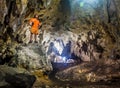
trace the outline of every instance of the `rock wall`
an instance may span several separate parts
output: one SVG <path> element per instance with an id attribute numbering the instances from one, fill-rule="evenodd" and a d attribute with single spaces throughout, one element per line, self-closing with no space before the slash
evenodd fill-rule
<path id="1" fill-rule="evenodd" d="M 71 80 L 70 78 L 72 74 L 73 80 L 78 79 L 83 80 L 84 78 L 88 81 L 94 81 L 100 78 L 99 77 L 94 80 L 91 80 L 93 76 L 94 79 L 98 73 L 102 71 L 101 68 L 106 67 L 105 71 L 106 73 L 102 75 L 112 72 L 114 65 L 117 71 L 118 70 L 115 74 L 119 76 L 119 72 L 120 46 L 119 48 L 120 41 L 119 16 L 119 6 L 120 0 L 114 0 L 116 4 L 111 4 L 107 6 L 107 1 L 113 2 L 113 0 L 100 0 L 93 2 L 88 2 L 85 0 L 48 0 L 50 1 L 36 0 L 0 0 L 0 13 L 1 11 L 0 18 L 0 64 L 6 64 L 13 67 L 21 67 L 26 69 L 30 71 L 33 70 L 53 70 L 51 63 L 79 63 L 84 62 L 82 63 L 88 62 L 86 65 L 92 64 L 91 69 L 89 69 L 88 74 L 84 75 L 84 71 L 81 72 L 79 66 L 77 67 L 62 71 L 56 74 L 56 78 L 63 80 L 61 74 L 65 74 L 63 78 Z M 29 19 L 35 15 L 33 14 L 39 14 L 39 20 L 42 22 L 41 33 L 38 37 L 39 44 L 34 43 L 30 44 L 28 43 L 30 35 Z M 96 63 L 98 68 L 92 66 Z M 83 79 L 80 79 L 81 75 L 84 76 Z M 69 74 L 70 72 L 70 77 L 65 77 Z M 114 6 L 114 9 L 110 8 Z M 82 67 L 85 69 L 88 67 Z M 111 62 L 113 62 L 112 64 L 111 66 Z"/>
<path id="2" fill-rule="evenodd" d="M 78 34 L 68 31 L 67 31 L 64 33 L 57 32 L 54 34 L 55 33 L 51 33 L 47 32 L 49 33 L 44 32 L 43 37 L 42 46 L 44 47 L 42 47 L 44 51 L 45 54 L 49 56 L 50 54 L 55 53 L 55 54 L 58 53 L 57 56 L 61 56 L 63 59 L 63 57 L 67 57 L 67 59 L 74 59 L 80 61 L 78 60 L 87 61 L 97 61 L 95 60 L 106 58 L 107 55 L 104 56 L 105 53 L 110 50 L 106 45 L 107 43 L 112 44 L 111 39 L 110 41 L 109 36 L 107 39 L 108 41 L 105 40 L 106 36 L 106 35 L 105 31 L 100 31 L 92 30 L 90 31 L 82 32 Z M 52 49 L 50 48 L 55 48 L 55 50 L 51 51 L 48 49 Z M 53 43 L 53 45 L 50 44 Z M 68 53 L 65 53 L 66 52 Z"/>

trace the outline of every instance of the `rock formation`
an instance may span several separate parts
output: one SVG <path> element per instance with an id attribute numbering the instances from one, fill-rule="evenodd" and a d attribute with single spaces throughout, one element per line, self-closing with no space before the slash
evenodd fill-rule
<path id="1" fill-rule="evenodd" d="M 37 83 L 33 86 L 35 87 L 37 86 L 41 88 L 43 87 L 48 88 L 45 86 L 49 85 L 48 80 L 54 81 L 55 79 L 59 82 L 67 84 L 62 87 L 71 86 L 75 86 L 70 83 L 75 83 L 81 82 L 81 84 L 106 84 L 113 85 L 115 84 L 119 86 L 120 76 L 120 46 L 119 48 L 120 40 L 120 26 L 119 28 L 120 22 L 120 5 L 119 7 L 120 1 L 118 0 L 1 0 L 0 3 L 0 66 L 0 75 L 2 75 L 0 78 L 0 87 L 16 87 L 18 84 L 20 88 L 31 88 L 36 79 L 35 76 L 37 77 Z M 40 29 L 40 34 L 37 36 L 38 44 L 33 43 L 29 45 L 30 31 L 30 27 L 29 22 L 30 18 L 34 16 L 34 14 L 39 14 L 39 19 L 42 23 L 42 27 Z M 47 80 L 48 84 L 44 83 L 41 76 Z M 50 76 L 50 80 L 45 78 L 47 74 Z M 19 68 L 27 70 L 20 72 Z M 51 88 L 55 87 L 51 84 Z M 14 71 L 15 68 L 19 71 Z M 7 73 L 6 68 L 9 69 Z M 59 86 L 60 84 L 54 83 Z M 15 81 L 9 81 L 13 79 Z M 30 74 L 36 75 L 34 76 Z M 29 71 L 27 74 L 26 72 Z M 23 79 L 20 78 L 23 77 Z M 1 84 L 4 83 L 4 85 Z"/>

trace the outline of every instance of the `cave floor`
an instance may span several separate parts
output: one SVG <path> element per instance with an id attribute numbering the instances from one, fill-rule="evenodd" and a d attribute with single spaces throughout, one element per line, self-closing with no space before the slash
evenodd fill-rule
<path id="1" fill-rule="evenodd" d="M 55 76 L 57 72 L 56 72 L 50 73 L 52 74 L 48 76 L 43 74 L 42 71 L 38 70 L 37 70 L 32 74 L 35 74 L 37 78 L 37 80 L 34 85 L 34 88 L 118 88 L 120 87 L 119 83 L 120 83 L 120 79 L 118 83 L 112 84 L 113 83 L 107 84 L 103 82 L 102 84 L 102 82 L 96 83 L 86 82 L 88 83 L 84 82 L 82 83 L 79 81 L 76 80 L 72 81 L 74 80 L 67 81 L 63 81 L 62 79 L 62 81 L 56 78 Z M 91 72 L 91 66 L 92 68 L 97 67 L 99 66 L 96 66 L 92 65 L 96 63 L 88 63 L 90 64 L 86 63 L 82 63 L 82 64 L 71 66 L 68 68 L 68 66 L 65 70 L 65 67 L 64 70 L 63 69 L 61 70 L 61 68 L 58 72 L 60 71 L 64 71 L 67 69 L 76 68 L 76 67 L 80 67 L 82 69 L 78 69 L 82 71 L 79 73 L 83 73 L 84 74 L 89 72 L 90 70 Z M 117 76 L 118 76 L 119 71 L 117 72 L 113 72 L 112 75 Z M 109 73 L 108 76 L 110 75 Z"/>

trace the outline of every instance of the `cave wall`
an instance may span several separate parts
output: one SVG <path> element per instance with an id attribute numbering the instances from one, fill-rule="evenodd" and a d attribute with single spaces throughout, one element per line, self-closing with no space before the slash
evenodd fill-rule
<path id="1" fill-rule="evenodd" d="M 0 82 L 9 79 L 8 83 L 16 86 L 21 85 L 23 88 L 24 80 L 26 85 L 30 88 L 29 83 L 32 87 L 33 81 L 34 83 L 35 78 L 32 79 L 30 83 L 29 79 L 32 78 L 25 75 L 26 71 L 21 72 L 19 68 L 24 68 L 31 72 L 36 71 L 35 75 L 40 79 L 37 78 L 38 84 L 42 84 L 42 87 L 50 87 L 44 83 L 41 78 L 43 76 L 48 83 L 49 79 L 45 76 L 49 74 L 49 71 L 53 71 L 53 78 L 57 79 L 61 81 L 72 81 L 77 80 L 81 81 L 77 84 L 81 83 L 86 85 L 86 82 L 93 82 L 91 83 L 97 82 L 99 83 L 104 82 L 109 84 L 119 82 L 120 60 L 120 27 L 119 22 L 120 14 L 120 0 L 95 0 L 96 3 L 85 3 L 82 1 L 90 1 L 88 0 L 0 0 L 0 65 L 3 65 L 0 70 Z M 39 19 L 42 23 L 41 32 L 43 33 L 38 36 L 38 44 L 33 43 L 29 45 L 30 30 L 29 19 L 35 15 L 33 14 L 39 14 Z M 14 76 L 17 72 L 13 72 L 15 71 L 10 69 L 18 67 L 17 70 L 22 74 Z M 115 5 L 110 3 L 110 6 L 107 6 L 107 1 L 115 1 Z M 16 81 L 16 76 L 22 79 Z M 58 63 L 54 67 L 52 62 Z M 13 76 L 10 76 L 10 75 L 12 71 Z M 56 71 L 60 70 L 56 75 Z M 67 65 L 70 68 L 66 69 Z M 15 81 L 11 81 L 12 78 Z M 6 70 L 6 65 L 8 66 Z M 68 63 L 69 65 L 65 64 Z M 69 86 L 68 85 L 63 87 Z M 24 79 L 25 76 L 25 81 Z"/>
<path id="2" fill-rule="evenodd" d="M 5 39 L 4 42 L 9 41 L 10 41 L 10 46 L 12 41 L 15 41 L 24 43 L 28 43 L 28 39 L 27 39 L 29 35 L 26 35 L 27 30 L 29 29 L 28 22 L 29 18 L 34 16 L 33 15 L 36 13 L 40 15 L 40 20 L 42 20 L 43 25 L 41 29 L 42 29 L 43 33 L 43 38 L 41 38 L 40 43 L 41 41 L 44 45 L 44 42 L 48 42 L 47 47 L 50 45 L 50 39 L 46 40 L 44 35 L 47 33 L 51 35 L 49 36 L 56 36 L 54 37 L 53 38 L 53 40 L 56 39 L 55 37 L 61 37 L 61 35 L 69 31 L 74 34 L 72 34 L 72 36 L 76 35 L 75 39 L 72 39 L 74 45 L 75 46 L 80 46 L 75 42 L 79 42 L 78 41 L 77 37 L 85 35 L 86 36 L 89 36 L 86 34 L 90 32 L 95 33 L 93 31 L 99 32 L 101 34 L 105 35 L 103 38 L 102 36 L 100 41 L 93 39 L 95 42 L 99 42 L 103 39 L 102 43 L 104 43 L 108 44 L 109 41 L 109 47 L 106 47 L 107 51 L 112 51 L 111 49 L 113 49 L 116 47 L 118 48 L 119 41 L 119 37 L 117 33 L 119 31 L 113 30 L 115 29 L 119 30 L 119 29 L 118 25 L 115 25 L 111 23 L 108 23 L 108 21 L 107 2 L 104 0 L 99 0 L 95 3 L 92 5 L 95 5 L 95 7 L 91 6 L 92 4 L 88 3 L 82 3 L 81 4 L 82 0 L 78 1 L 78 0 L 75 1 L 71 0 L 52 0 L 48 7 L 44 7 L 45 1 L 44 2 L 40 2 L 28 0 L 16 0 L 15 5 L 17 9 L 15 11 L 13 8 L 9 17 L 10 25 L 8 24 L 9 27 L 4 27 L 3 25 L 3 30 L 10 30 L 5 33 L 8 36 L 3 36 L 4 32 L 2 35 L 1 33 L 1 39 Z M 1 23 L 3 24 L 5 16 L 9 11 L 6 10 L 8 9 L 6 5 L 7 4 L 9 3 L 1 0 L 1 2 L 5 2 L 3 3 L 5 4 L 1 5 L 0 11 L 3 11 L 0 15 L 2 15 L 2 17 L 0 17 L 1 20 L 2 18 Z M 118 0 L 116 0 L 117 9 L 114 10 L 117 11 L 118 16 L 119 14 L 119 4 L 117 3 L 120 3 Z M 82 41 L 83 42 L 90 43 L 90 40 L 86 37 L 86 39 L 80 39 L 80 42 Z M 19 12 L 20 16 L 19 19 L 17 17 L 17 15 L 13 15 L 12 11 L 13 12 Z M 17 20 L 21 19 L 20 20 L 22 21 L 20 25 L 18 27 L 16 19 Z M 63 38 L 62 40 L 63 42 L 67 42 L 68 41 Z M 95 47 L 93 48 L 97 48 L 96 47 L 99 49 L 101 47 L 98 47 L 94 43 Z M 82 44 L 81 42 L 80 44 L 81 46 L 78 48 L 82 48 Z M 15 31 L 19 29 L 25 29 L 23 30 Z M 92 36 L 97 36 L 98 34 L 97 33 Z M 45 52 L 46 53 L 47 52 L 47 48 L 46 48 Z M 119 15 L 118 17 L 117 16 L 119 22 Z M 110 10 L 114 12 L 111 8 Z M 103 45 L 100 46 L 103 47 L 105 46 Z M 86 33 L 84 35 L 83 31 L 84 32 Z M 43 45 L 43 47 L 46 47 L 46 46 Z M 77 51 L 74 53 L 77 54 Z M 108 54 L 111 52 L 108 52 L 107 56 Z M 107 41 L 103 40 L 106 39 Z M 82 4 L 82 6 L 79 5 Z M 53 41 L 51 41 L 51 42 L 55 42 Z M 79 53 L 78 56 L 80 56 Z M 114 19 L 113 22 L 114 24 Z M 82 34 L 80 33 L 83 33 L 83 35 Z"/>

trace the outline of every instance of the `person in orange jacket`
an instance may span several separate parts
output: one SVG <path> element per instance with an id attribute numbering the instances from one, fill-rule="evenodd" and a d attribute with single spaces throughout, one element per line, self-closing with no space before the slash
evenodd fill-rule
<path id="1" fill-rule="evenodd" d="M 34 35 L 35 42 L 34 40 L 35 43 L 39 43 L 37 41 L 37 36 L 39 33 L 39 29 L 41 25 L 41 23 L 38 19 L 38 15 L 35 15 L 34 18 L 31 18 L 30 21 L 31 28 L 30 31 L 31 32 L 30 39 L 29 43 L 32 43 L 33 41 L 32 39 L 33 37 L 33 33 Z"/>

